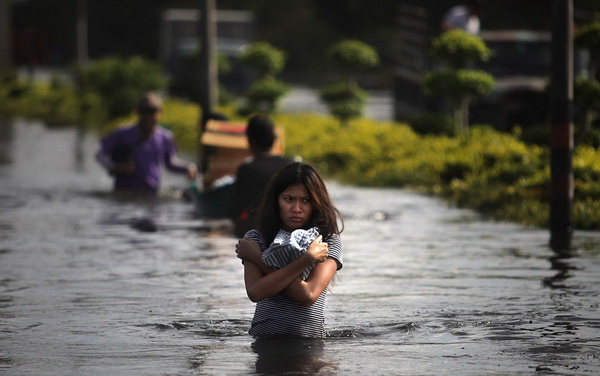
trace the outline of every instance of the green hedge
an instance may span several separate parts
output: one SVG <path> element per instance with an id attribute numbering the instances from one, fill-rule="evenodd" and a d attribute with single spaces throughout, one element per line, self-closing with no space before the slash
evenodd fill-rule
<path id="1" fill-rule="evenodd" d="M 5 74 L 0 79 L 0 113 L 42 119 L 49 124 L 71 125 L 80 124 L 90 124 L 101 121 L 107 118 L 107 114 L 102 105 L 99 97 L 91 93 L 81 93 L 70 83 L 65 79 L 58 76 L 52 77 L 47 81 L 32 81 L 18 77 L 14 74 Z"/>
<path id="2" fill-rule="evenodd" d="M 408 125 L 391 122 L 380 122 L 363 118 L 350 121 L 347 127 L 342 127 L 335 117 L 313 114 L 280 114 L 275 117 L 276 123 L 285 129 L 286 155 L 301 155 L 304 160 L 314 163 L 330 178 L 346 183 L 366 186 L 405 187 L 424 193 L 441 196 L 458 206 L 475 209 L 495 219 L 512 221 L 533 226 L 547 226 L 549 215 L 548 205 L 550 178 L 548 148 L 522 142 L 518 131 L 514 134 L 501 133 L 486 127 L 473 127 L 467 135 L 459 137 L 424 135 L 417 134 Z M 573 222 L 576 229 L 600 230 L 600 151 L 594 147 L 578 146 L 573 157 L 575 199 L 573 206 Z M 73 93 L 65 94 L 68 88 L 52 89 L 50 84 L 0 86 L 0 112 L 23 115 L 29 113 L 44 118 L 61 109 L 74 106 L 69 99 Z M 166 99 L 161 123 L 173 131 L 181 149 L 193 152 L 197 150 L 199 109 L 196 104 Z M 105 133 L 117 126 L 134 121 L 135 114 L 109 122 L 100 132 Z M 236 117 L 234 107 L 219 109 L 233 120 L 246 121 Z"/>
<path id="3" fill-rule="evenodd" d="M 499 132 L 487 127 L 474 127 L 467 136 L 458 137 L 417 135 L 408 125 L 389 122 L 378 122 L 366 119 L 353 120 L 347 128 L 343 128 L 331 117 L 315 115 L 284 115 L 277 116 L 277 123 L 285 127 L 287 154 L 300 155 L 306 160 L 317 164 L 329 177 L 346 183 L 370 186 L 389 186 L 410 188 L 423 193 L 442 196 L 458 206 L 474 209 L 495 219 L 513 221 L 532 226 L 547 226 L 549 217 L 550 157 L 548 148 L 524 143 L 514 135 Z M 576 229 L 598 230 L 600 225 L 600 151 L 596 148 L 580 146 L 574 152 L 573 165 L 575 184 L 575 200 L 573 204 L 573 222 Z"/>

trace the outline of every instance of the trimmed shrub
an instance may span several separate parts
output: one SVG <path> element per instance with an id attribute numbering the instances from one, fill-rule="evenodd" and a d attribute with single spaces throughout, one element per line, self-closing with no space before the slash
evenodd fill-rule
<path id="1" fill-rule="evenodd" d="M 284 83 L 271 77 L 267 77 L 258 81 L 246 91 L 246 96 L 250 102 L 249 107 L 254 110 L 262 112 L 271 113 L 278 109 L 279 100 L 287 93 L 290 91 L 290 87 Z"/>
<path id="2" fill-rule="evenodd" d="M 256 42 L 245 48 L 242 52 L 240 58 L 243 63 L 257 72 L 260 77 L 273 76 L 281 72 L 285 66 L 286 56 L 285 52 L 273 46 L 267 42 Z"/>
<path id="3" fill-rule="evenodd" d="M 320 92 L 320 97 L 327 105 L 331 114 L 340 120 L 343 125 L 346 125 L 350 119 L 362 116 L 364 107 L 369 96 L 358 86 L 356 74 L 364 70 L 377 66 L 379 63 L 379 57 L 376 51 L 370 46 L 358 40 L 342 40 L 329 48 L 328 53 L 328 57 L 334 63 L 335 68 L 342 77 L 340 82 L 323 87 Z"/>
<path id="4" fill-rule="evenodd" d="M 459 29 L 455 29 L 443 33 L 437 38 L 432 41 L 432 54 L 437 57 L 447 62 L 454 68 L 462 68 L 471 61 L 480 62 L 486 62 L 491 58 L 492 52 L 481 38 L 477 37 Z"/>
<path id="5" fill-rule="evenodd" d="M 375 67 L 379 65 L 379 57 L 376 51 L 370 46 L 358 40 L 343 40 L 330 47 L 327 52 L 328 56 L 338 69 L 343 72 L 353 73 Z"/>
<path id="6" fill-rule="evenodd" d="M 116 57 L 92 62 L 81 74 L 81 86 L 84 92 L 98 95 L 107 109 L 110 118 L 114 118 L 128 114 L 134 109 L 140 96 L 146 91 L 160 91 L 167 87 L 168 81 L 167 77 L 162 71 L 158 64 L 152 62 L 139 57 L 122 58 Z"/>
<path id="7" fill-rule="evenodd" d="M 279 100 L 290 91 L 289 86 L 275 78 L 276 74 L 283 70 L 285 65 L 286 55 L 283 51 L 266 42 L 256 42 L 249 46 L 242 52 L 241 61 L 256 72 L 259 76 L 258 80 L 249 88 L 245 94 L 247 101 L 244 105 L 240 107 L 238 113 L 243 116 L 248 116 L 253 113 L 258 112 L 267 113 L 271 114 L 277 110 Z"/>
<path id="8" fill-rule="evenodd" d="M 424 77 L 423 87 L 426 95 L 445 96 L 454 102 L 454 119 L 456 135 L 464 134 L 469 128 L 469 102 L 474 97 L 483 95 L 491 92 L 495 84 L 493 76 L 484 71 L 465 69 L 468 63 L 488 60 L 492 52 L 481 38 L 469 34 L 462 30 L 452 30 L 443 33 L 432 41 L 432 53 L 446 62 L 451 67 L 429 73 Z"/>

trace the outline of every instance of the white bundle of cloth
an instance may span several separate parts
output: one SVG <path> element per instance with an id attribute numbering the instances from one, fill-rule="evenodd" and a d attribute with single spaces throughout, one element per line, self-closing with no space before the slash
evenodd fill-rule
<path id="1" fill-rule="evenodd" d="M 305 253 L 310 245 L 319 235 L 318 229 L 314 227 L 308 230 L 298 229 L 290 233 L 284 230 L 280 230 L 269 247 L 263 252 L 262 259 L 265 264 L 275 269 L 279 269 L 293 261 Z M 306 280 L 314 265 L 311 265 L 300 274 L 300 278 Z"/>

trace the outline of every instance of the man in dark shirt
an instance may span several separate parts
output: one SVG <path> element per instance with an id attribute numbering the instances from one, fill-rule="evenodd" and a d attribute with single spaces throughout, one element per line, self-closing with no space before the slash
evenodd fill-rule
<path id="1" fill-rule="evenodd" d="M 238 168 L 234 185 L 231 203 L 231 217 L 234 223 L 236 236 L 243 237 L 246 232 L 253 228 L 253 220 L 255 208 L 270 178 L 281 168 L 288 164 L 293 162 L 293 159 L 273 154 L 273 147 L 276 137 L 274 126 L 270 118 L 263 114 L 250 117 L 247 128 L 246 135 L 253 158 L 241 164 Z"/>

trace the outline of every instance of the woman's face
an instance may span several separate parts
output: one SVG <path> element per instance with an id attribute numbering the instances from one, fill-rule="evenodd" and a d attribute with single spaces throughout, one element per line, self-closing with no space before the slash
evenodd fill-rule
<path id="1" fill-rule="evenodd" d="M 313 209 L 313 205 L 309 194 L 306 188 L 303 184 L 296 184 L 288 187 L 278 196 L 278 200 L 280 216 L 285 230 L 290 232 L 297 229 L 302 228 L 306 225 L 311 218 Z"/>

